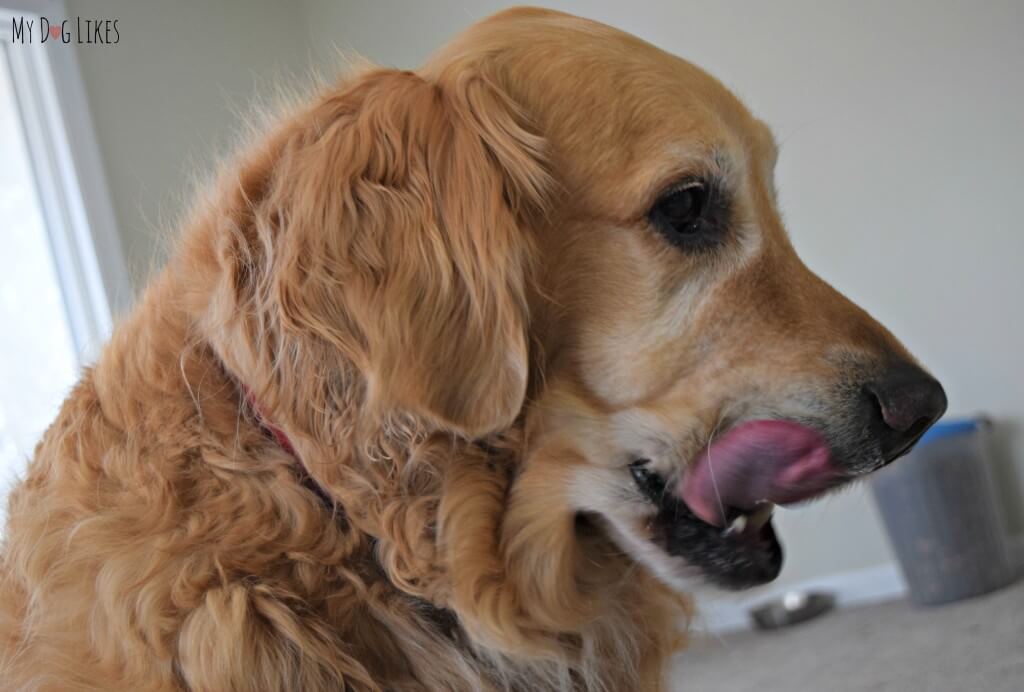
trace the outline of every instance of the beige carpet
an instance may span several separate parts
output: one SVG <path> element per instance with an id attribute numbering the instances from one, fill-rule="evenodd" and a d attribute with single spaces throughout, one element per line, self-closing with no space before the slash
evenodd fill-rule
<path id="1" fill-rule="evenodd" d="M 763 633 L 744 632 L 715 639 L 698 640 L 678 661 L 675 678 L 677 692 L 881 692 L 1024 692 L 1024 582 L 981 597 L 924 610 L 899 602 L 830 613 L 814 621 L 785 630 Z"/>

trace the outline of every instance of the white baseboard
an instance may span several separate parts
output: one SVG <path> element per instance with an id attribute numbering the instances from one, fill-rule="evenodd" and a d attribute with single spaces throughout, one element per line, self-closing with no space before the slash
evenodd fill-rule
<path id="1" fill-rule="evenodd" d="M 692 627 L 693 631 L 717 634 L 749 629 L 751 625 L 748 614 L 750 608 L 779 597 L 784 593 L 793 590 L 807 591 L 816 590 L 826 591 L 836 595 L 836 608 L 846 608 L 895 600 L 904 596 L 908 589 L 897 564 L 886 564 L 878 566 L 832 575 L 824 576 L 759 592 L 756 596 L 735 596 L 706 594 L 702 599 L 698 594 L 697 603 L 698 612 Z"/>

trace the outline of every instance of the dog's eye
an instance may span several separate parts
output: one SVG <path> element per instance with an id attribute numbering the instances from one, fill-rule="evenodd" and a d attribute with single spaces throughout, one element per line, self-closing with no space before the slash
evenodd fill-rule
<path id="1" fill-rule="evenodd" d="M 706 191 L 703 183 L 693 183 L 687 186 L 669 193 L 660 200 L 654 208 L 652 215 L 657 221 L 670 227 L 676 233 L 684 235 L 698 232 L 698 224 L 706 203 Z"/>
<path id="2" fill-rule="evenodd" d="M 718 214 L 714 213 L 711 186 L 704 180 L 692 180 L 674 188 L 660 197 L 649 213 L 649 220 L 670 243 L 686 250 L 705 250 L 717 241 Z"/>

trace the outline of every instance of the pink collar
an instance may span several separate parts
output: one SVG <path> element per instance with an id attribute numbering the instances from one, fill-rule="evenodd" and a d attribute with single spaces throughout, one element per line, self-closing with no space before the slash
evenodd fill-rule
<path id="1" fill-rule="evenodd" d="M 273 438 L 278 445 L 293 457 L 297 474 L 302 484 L 319 496 L 327 508 L 332 511 L 336 511 L 340 509 L 335 501 L 326 490 L 313 478 L 297 453 L 293 444 L 285 431 L 272 422 L 265 409 L 256 398 L 252 389 L 243 383 L 240 383 L 246 402 L 255 413 L 260 425 L 268 437 Z"/>
<path id="2" fill-rule="evenodd" d="M 281 428 L 272 423 L 264 408 L 257 400 L 251 388 L 244 384 L 240 384 L 244 393 L 246 402 L 252 409 L 255 413 L 261 426 L 268 435 L 272 437 L 282 448 L 294 457 L 297 463 L 301 466 L 302 464 L 289 437 Z"/>

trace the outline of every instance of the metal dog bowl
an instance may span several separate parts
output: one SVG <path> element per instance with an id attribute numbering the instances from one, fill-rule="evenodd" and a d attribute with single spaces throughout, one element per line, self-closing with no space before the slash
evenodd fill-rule
<path id="1" fill-rule="evenodd" d="M 832 594 L 820 592 L 812 592 L 790 591 L 777 600 L 771 601 L 750 610 L 749 614 L 755 626 L 760 629 L 769 630 L 777 629 L 794 625 L 813 619 L 831 610 L 835 604 L 835 598 Z"/>

